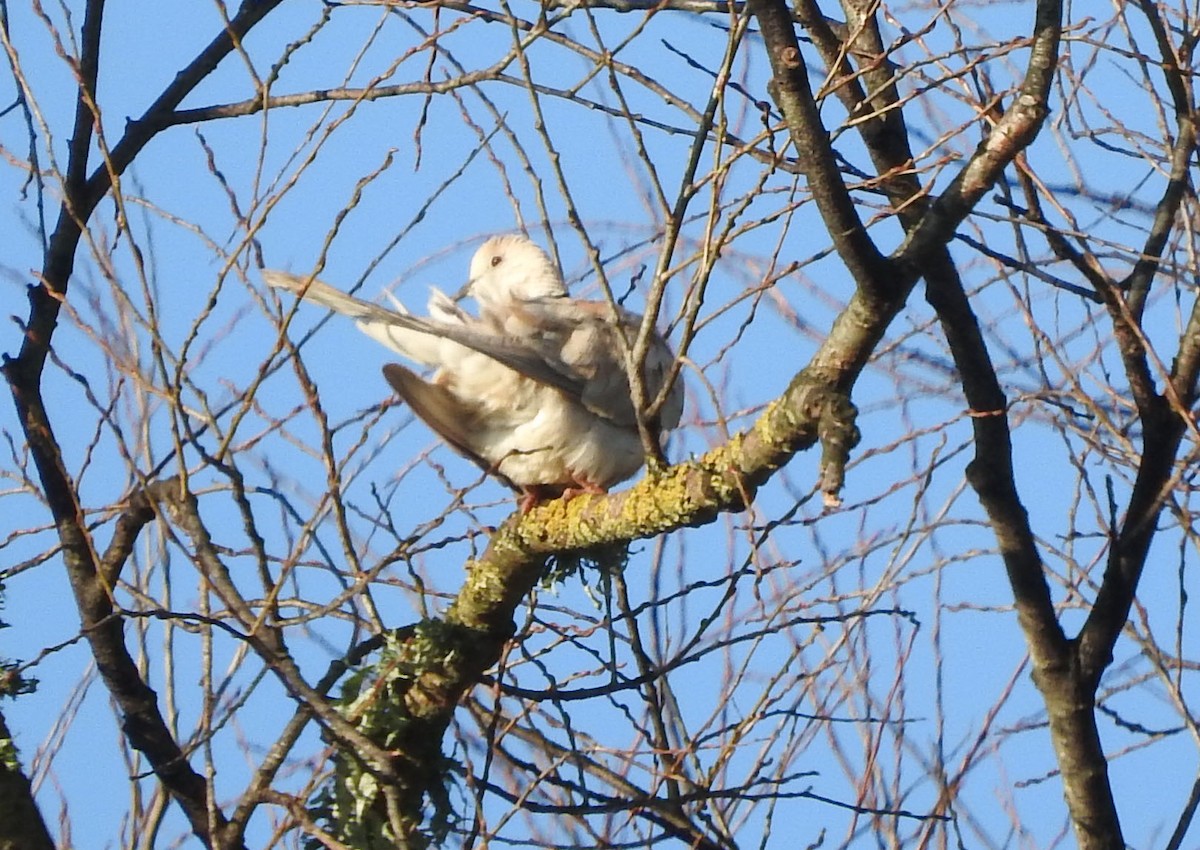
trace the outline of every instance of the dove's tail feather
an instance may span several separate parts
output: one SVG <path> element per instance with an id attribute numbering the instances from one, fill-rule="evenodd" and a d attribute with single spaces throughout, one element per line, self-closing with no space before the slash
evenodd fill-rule
<path id="1" fill-rule="evenodd" d="M 463 401 L 440 385 L 425 380 L 410 370 L 398 364 L 388 364 L 383 367 L 384 377 L 400 397 L 413 409 L 414 413 L 453 448 L 480 467 L 484 472 L 495 476 L 514 490 L 521 490 L 504 476 L 498 472 L 494 465 L 471 448 L 473 437 L 477 440 L 479 435 L 472 435 L 472 426 L 478 417 Z"/>
<path id="2" fill-rule="evenodd" d="M 318 279 L 279 271 L 263 269 L 262 278 L 271 287 L 291 292 L 307 301 L 319 304 L 335 312 L 355 319 L 363 332 L 401 354 L 426 365 L 437 366 L 441 364 L 444 346 L 435 329 L 406 313 L 385 308 L 350 295 Z"/>
<path id="3" fill-rule="evenodd" d="M 347 294 L 338 289 L 315 278 L 278 271 L 263 269 L 262 274 L 263 280 L 272 287 L 289 291 L 309 301 L 320 304 L 336 312 L 359 320 L 388 322 L 394 323 L 400 314 Z"/>

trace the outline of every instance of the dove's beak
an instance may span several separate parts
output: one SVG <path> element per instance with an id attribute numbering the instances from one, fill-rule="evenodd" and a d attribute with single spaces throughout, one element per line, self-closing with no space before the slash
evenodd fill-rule
<path id="1" fill-rule="evenodd" d="M 471 290 L 475 282 L 473 279 L 468 281 L 453 294 L 452 299 L 457 303 L 471 296 Z"/>

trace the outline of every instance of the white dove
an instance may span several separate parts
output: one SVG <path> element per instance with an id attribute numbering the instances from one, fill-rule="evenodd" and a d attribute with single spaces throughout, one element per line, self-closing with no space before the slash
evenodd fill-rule
<path id="1" fill-rule="evenodd" d="M 645 461 L 616 324 L 618 320 L 632 346 L 642 320 L 639 315 L 618 308 L 616 320 L 608 302 L 572 299 L 548 255 L 522 235 L 490 237 L 473 256 L 467 290 L 480 307 L 477 319 L 436 288 L 428 300 L 429 318 L 414 317 L 401 307 L 391 311 L 344 293 L 316 279 L 264 269 L 263 280 L 353 318 L 363 332 L 415 362 L 435 369 L 428 380 L 397 364 L 383 366 L 384 376 L 415 413 L 452 447 L 523 494 L 520 504 L 524 512 L 543 499 L 602 491 L 634 475 Z M 658 333 L 654 334 L 642 371 L 646 396 L 653 401 L 660 391 L 675 357 Z M 653 425 L 661 429 L 672 429 L 681 421 L 683 388 L 676 380 Z"/>

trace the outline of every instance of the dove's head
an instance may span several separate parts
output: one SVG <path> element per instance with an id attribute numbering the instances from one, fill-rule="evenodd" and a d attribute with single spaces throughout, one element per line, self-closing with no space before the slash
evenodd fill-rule
<path id="1" fill-rule="evenodd" d="M 567 292 L 559 272 L 545 252 L 522 235 L 503 235 L 489 238 L 477 251 L 471 261 L 467 291 L 483 307 L 497 307 L 513 301 L 542 297 L 564 297 Z"/>

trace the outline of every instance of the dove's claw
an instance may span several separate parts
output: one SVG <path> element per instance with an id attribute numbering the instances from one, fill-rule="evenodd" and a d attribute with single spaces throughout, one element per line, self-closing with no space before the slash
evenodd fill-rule
<path id="1" fill-rule="evenodd" d="M 566 502 L 577 496 L 583 494 L 606 494 L 608 489 L 585 479 L 576 478 L 572 483 L 572 485 L 565 488 L 562 493 L 562 497 Z"/>
<path id="2" fill-rule="evenodd" d="M 526 485 L 521 488 L 521 496 L 518 503 L 520 513 L 525 514 L 543 502 L 553 500 L 561 497 L 565 502 L 581 494 L 604 494 L 608 492 L 607 488 L 601 486 L 584 478 L 574 477 L 568 486 L 553 484 L 536 484 Z"/>
<path id="3" fill-rule="evenodd" d="M 542 502 L 556 498 L 563 492 L 561 488 L 554 485 L 538 484 L 533 484 L 522 487 L 522 495 L 518 504 L 521 515 L 527 513 Z"/>

